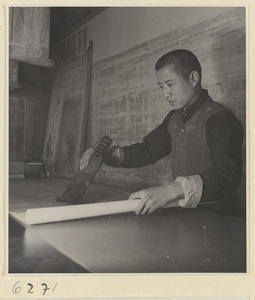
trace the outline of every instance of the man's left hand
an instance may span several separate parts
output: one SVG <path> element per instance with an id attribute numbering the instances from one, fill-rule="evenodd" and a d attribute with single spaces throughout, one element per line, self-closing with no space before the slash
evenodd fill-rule
<path id="1" fill-rule="evenodd" d="M 137 192 L 130 195 L 129 199 L 141 199 L 141 201 L 137 207 L 135 212 L 138 216 L 138 214 L 143 214 L 150 213 L 156 210 L 165 206 L 170 202 L 174 200 L 180 199 L 184 197 L 184 192 L 182 187 L 180 183 L 178 182 L 174 182 L 170 184 L 162 186 L 158 186 L 142 190 Z"/>

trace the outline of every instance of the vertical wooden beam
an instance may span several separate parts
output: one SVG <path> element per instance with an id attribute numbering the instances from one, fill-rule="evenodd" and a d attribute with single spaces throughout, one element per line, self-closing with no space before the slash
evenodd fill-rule
<path id="1" fill-rule="evenodd" d="M 87 143 L 88 121 L 89 113 L 90 96 L 91 84 L 92 62 L 93 56 L 93 41 L 90 41 L 87 53 L 87 66 L 86 71 L 85 90 L 85 101 L 83 117 L 83 122 L 81 139 L 80 150 L 80 159 L 86 149 Z"/>
<path id="2" fill-rule="evenodd" d="M 14 19 L 14 9 L 15 9 L 14 7 L 10 7 L 9 10 L 9 25 L 10 23 L 9 32 L 10 32 L 9 35 L 9 42 L 12 42 L 13 33 Z"/>

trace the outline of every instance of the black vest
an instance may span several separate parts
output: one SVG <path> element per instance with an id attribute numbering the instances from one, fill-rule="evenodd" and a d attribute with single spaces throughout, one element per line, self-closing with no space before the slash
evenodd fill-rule
<path id="1" fill-rule="evenodd" d="M 211 116 L 220 111 L 227 111 L 231 112 L 228 108 L 221 104 L 214 101 L 208 96 L 208 97 L 189 120 L 184 125 L 182 119 L 182 114 L 177 111 L 174 112 L 168 124 L 168 128 L 171 138 L 171 144 L 173 159 L 171 168 L 174 181 L 179 176 L 186 176 L 195 175 L 204 172 L 213 166 L 209 156 L 209 150 L 206 139 L 205 130 L 206 123 Z M 238 199 L 237 191 L 233 191 L 230 195 L 223 195 L 222 199 L 218 199 L 219 201 L 213 207 L 214 210 L 229 214 L 233 214 L 233 209 L 236 210 Z"/>

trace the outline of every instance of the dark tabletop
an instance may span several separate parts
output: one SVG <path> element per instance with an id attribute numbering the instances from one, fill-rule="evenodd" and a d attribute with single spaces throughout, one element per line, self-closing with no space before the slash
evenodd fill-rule
<path id="1" fill-rule="evenodd" d="M 34 267 L 27 272 L 55 272 L 52 266 L 64 273 L 73 273 L 76 268 L 82 272 L 105 273 L 185 273 L 208 272 L 212 273 L 239 272 L 246 272 L 246 224 L 244 220 L 217 214 L 205 209 L 192 209 L 171 208 L 161 210 L 149 215 L 137 216 L 133 213 L 115 215 L 32 226 L 25 229 L 20 228 L 20 233 L 14 227 L 18 224 L 14 221 L 10 222 L 10 246 L 13 242 L 15 237 L 19 239 L 20 246 L 16 253 L 10 250 L 10 272 L 19 272 L 24 267 L 25 260 L 34 258 Z M 38 263 L 42 263 L 44 258 L 50 267 L 38 268 Z M 19 254 L 19 266 L 14 262 Z M 66 263 L 62 259 L 69 261 L 61 270 L 61 265 Z M 55 251 L 54 256 L 48 253 Z"/>

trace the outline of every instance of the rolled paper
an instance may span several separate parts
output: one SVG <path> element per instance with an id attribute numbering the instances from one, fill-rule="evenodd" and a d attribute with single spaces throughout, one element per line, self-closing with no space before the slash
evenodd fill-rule
<path id="1" fill-rule="evenodd" d="M 105 202 L 89 204 L 73 205 L 53 207 L 41 208 L 29 209 L 25 212 L 25 216 L 24 220 L 26 224 L 31 225 L 48 223 L 65 221 L 70 220 L 100 216 L 123 213 L 131 212 L 135 210 L 141 200 L 139 198 L 134 200 L 125 200 L 109 202 Z M 174 207 L 179 206 L 178 203 L 173 201 L 169 203 L 166 207 Z"/>

